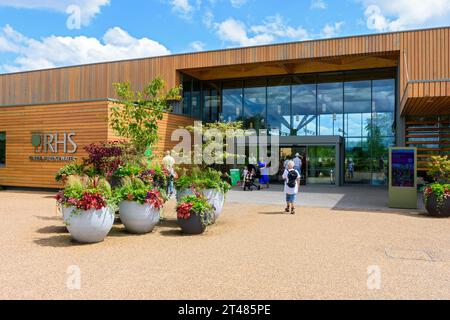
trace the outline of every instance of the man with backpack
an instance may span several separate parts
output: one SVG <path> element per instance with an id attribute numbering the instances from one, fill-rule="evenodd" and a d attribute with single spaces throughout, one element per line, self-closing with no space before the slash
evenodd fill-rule
<path id="1" fill-rule="evenodd" d="M 294 169 L 295 165 L 294 161 L 289 161 L 288 166 L 283 175 L 283 178 L 285 182 L 285 186 L 284 190 L 286 195 L 286 200 L 287 206 L 284 212 L 295 214 L 295 206 L 296 196 L 299 190 L 300 180 L 300 174 L 298 170 Z"/>

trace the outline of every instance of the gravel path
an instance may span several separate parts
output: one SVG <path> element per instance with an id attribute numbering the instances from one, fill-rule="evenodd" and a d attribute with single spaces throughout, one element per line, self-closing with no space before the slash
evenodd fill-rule
<path id="1" fill-rule="evenodd" d="M 181 235 L 174 219 L 173 201 L 166 206 L 167 220 L 152 234 L 137 236 L 127 234 L 121 225 L 116 225 L 105 242 L 93 245 L 79 245 L 72 243 L 56 211 L 52 194 L 43 193 L 2 191 L 0 195 L 0 257 L 0 299 L 247 299 L 384 299 L 429 298 L 450 299 L 450 220 L 438 220 L 416 215 L 374 212 L 338 211 L 327 208 L 301 208 L 295 216 L 280 213 L 280 206 L 231 203 L 227 205 L 220 221 L 201 236 L 189 237 Z M 381 289 L 368 290 L 368 269 L 371 265 L 381 272 Z M 81 290 L 72 290 L 66 285 L 71 271 L 70 266 L 77 266 L 81 272 Z"/>

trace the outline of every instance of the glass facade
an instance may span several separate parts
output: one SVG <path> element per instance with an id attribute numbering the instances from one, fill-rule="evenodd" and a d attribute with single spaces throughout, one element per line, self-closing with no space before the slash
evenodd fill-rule
<path id="1" fill-rule="evenodd" d="M 387 184 L 387 172 L 388 148 L 395 145 L 396 79 L 396 69 L 375 69 L 355 72 L 326 73 L 277 77 L 216 81 L 199 81 L 187 77 L 183 83 L 184 91 L 183 113 L 190 115 L 207 122 L 214 121 L 228 122 L 242 120 L 246 129 L 268 129 L 269 135 L 278 132 L 282 136 L 342 136 L 345 141 L 345 182 L 381 185 Z"/>

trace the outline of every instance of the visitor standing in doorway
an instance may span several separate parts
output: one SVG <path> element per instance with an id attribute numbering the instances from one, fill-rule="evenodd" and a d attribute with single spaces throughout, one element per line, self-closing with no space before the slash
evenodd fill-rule
<path id="1" fill-rule="evenodd" d="M 294 160 L 293 158 L 294 165 L 294 169 L 298 171 L 299 175 L 301 173 L 302 167 L 302 161 L 301 157 L 299 153 L 296 153 Z"/>
<path id="2" fill-rule="evenodd" d="M 300 175 L 299 171 L 295 169 L 295 164 L 293 160 L 288 163 L 288 168 L 284 171 L 283 178 L 285 182 L 284 192 L 285 190 L 286 200 L 287 205 L 285 211 L 285 212 L 295 214 L 295 204 L 297 195 L 299 190 L 300 180 Z"/>
<path id="3" fill-rule="evenodd" d="M 168 180 L 167 187 L 166 191 L 169 198 L 173 195 L 174 191 L 174 179 L 176 179 L 176 173 L 174 169 L 175 161 L 175 159 L 171 156 L 171 152 L 167 151 L 165 156 L 162 161 L 163 167 L 164 169 L 168 171 Z"/>

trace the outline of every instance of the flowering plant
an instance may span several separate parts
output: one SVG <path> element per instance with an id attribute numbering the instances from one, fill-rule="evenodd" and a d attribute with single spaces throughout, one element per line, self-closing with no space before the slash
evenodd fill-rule
<path id="1" fill-rule="evenodd" d="M 179 202 L 176 208 L 177 214 L 177 219 L 189 219 L 193 215 L 198 215 L 200 218 L 203 226 L 207 226 L 212 219 L 213 208 L 208 202 L 206 198 L 202 195 L 196 192 L 195 195 L 186 196 Z"/>
<path id="2" fill-rule="evenodd" d="M 56 198 L 57 203 L 66 207 L 75 207 L 77 212 L 84 210 L 84 211 L 91 210 L 99 210 L 106 207 L 115 205 L 113 204 L 111 188 L 107 181 L 99 178 L 90 178 L 74 176 L 70 176 L 64 189 L 57 193 Z"/>
<path id="3" fill-rule="evenodd" d="M 159 209 L 163 207 L 166 200 L 165 192 L 151 185 L 147 184 L 140 179 L 127 177 L 123 179 L 122 186 L 115 190 L 115 197 L 116 201 L 132 201 L 136 202 L 140 204 L 148 204 L 152 206 L 157 209 Z"/>
<path id="4" fill-rule="evenodd" d="M 136 149 L 128 143 L 123 141 L 109 141 L 90 145 L 84 148 L 88 155 L 88 156 L 84 161 L 84 166 L 91 166 L 96 173 L 103 176 L 108 177 L 112 176 L 120 167 L 125 165 L 130 159 L 136 156 Z"/>
<path id="5" fill-rule="evenodd" d="M 175 186 L 178 191 L 182 191 L 187 189 L 194 188 L 200 190 L 210 189 L 214 189 L 224 194 L 225 194 L 231 189 L 231 185 L 226 181 L 224 179 L 221 172 L 211 168 L 203 169 L 196 167 L 189 171 L 185 171 L 176 182 Z"/>
<path id="6" fill-rule="evenodd" d="M 430 197 L 435 196 L 437 203 L 437 208 L 440 212 L 444 206 L 444 202 L 448 199 L 450 199 L 450 159 L 446 156 L 435 156 L 431 157 L 431 161 L 429 164 L 428 175 L 433 178 L 435 182 L 426 186 L 423 190 L 425 203 L 427 206 Z"/>

